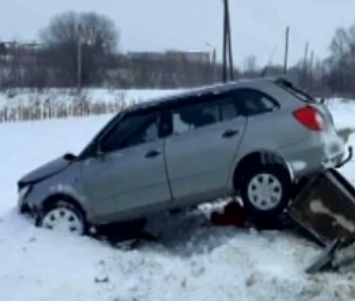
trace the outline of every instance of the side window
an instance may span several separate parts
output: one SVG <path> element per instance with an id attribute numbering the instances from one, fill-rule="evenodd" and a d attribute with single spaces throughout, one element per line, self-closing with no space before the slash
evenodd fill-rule
<path id="1" fill-rule="evenodd" d="M 131 147 L 142 144 L 153 142 L 159 139 L 159 119 L 157 115 L 156 118 L 152 119 L 130 136 L 120 147 Z"/>
<path id="2" fill-rule="evenodd" d="M 229 97 L 225 99 L 221 99 L 220 105 L 221 107 L 221 116 L 223 121 L 227 121 L 236 118 L 241 115 L 239 107 L 238 107 L 236 99 L 229 96 L 231 97 Z"/>
<path id="3" fill-rule="evenodd" d="M 247 115 L 256 115 L 265 113 L 273 111 L 279 108 L 279 104 L 275 100 L 269 96 L 261 92 L 255 90 L 249 89 L 243 89 L 236 92 L 236 96 L 239 102 L 242 104 Z"/>
<path id="4" fill-rule="evenodd" d="M 260 97 L 260 101 L 261 101 L 263 105 L 265 110 L 270 111 L 271 111 L 275 110 L 279 108 L 279 105 L 272 99 L 264 95 Z"/>
<path id="5" fill-rule="evenodd" d="M 154 141 L 159 139 L 159 119 L 160 121 L 159 113 L 153 113 L 145 115 L 135 115 L 129 116 L 125 119 L 120 122 L 117 126 L 104 140 L 101 145 L 102 152 L 111 152 L 122 148 L 129 147 Z"/>
<path id="6" fill-rule="evenodd" d="M 182 134 L 189 131 L 206 126 L 216 123 L 220 121 L 220 113 L 219 106 L 218 102 L 214 101 L 207 101 L 200 103 L 194 103 L 177 108 L 171 111 L 173 130 L 173 134 Z"/>

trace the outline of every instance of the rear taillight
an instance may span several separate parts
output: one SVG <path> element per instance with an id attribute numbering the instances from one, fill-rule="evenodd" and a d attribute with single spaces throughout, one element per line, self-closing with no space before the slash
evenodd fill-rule
<path id="1" fill-rule="evenodd" d="M 320 131 L 324 129 L 325 127 L 325 122 L 323 117 L 319 111 L 314 107 L 310 106 L 306 106 L 295 111 L 293 114 L 298 121 L 304 126 L 308 129 L 314 131 Z"/>

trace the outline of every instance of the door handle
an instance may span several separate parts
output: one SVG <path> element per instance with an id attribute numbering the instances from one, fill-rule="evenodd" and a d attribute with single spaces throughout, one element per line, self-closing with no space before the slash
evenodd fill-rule
<path id="1" fill-rule="evenodd" d="M 239 130 L 229 129 L 225 131 L 222 136 L 224 138 L 231 138 L 239 134 Z"/>
<path id="2" fill-rule="evenodd" d="M 151 159 L 152 159 L 160 155 L 162 153 L 156 150 L 152 150 L 148 152 L 145 156 L 146 158 Z"/>

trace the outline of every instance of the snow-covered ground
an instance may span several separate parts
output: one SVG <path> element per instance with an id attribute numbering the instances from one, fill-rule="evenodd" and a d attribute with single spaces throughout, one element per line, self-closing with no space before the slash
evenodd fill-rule
<path id="1" fill-rule="evenodd" d="M 113 248 L 106 244 L 87 237 L 77 238 L 35 228 L 32 221 L 19 215 L 16 211 L 16 182 L 20 176 L 35 167 L 67 151 L 78 152 L 111 116 L 105 116 L 35 122 L 0 124 L 0 154 L 2 158 L 0 165 L 0 301 L 133 301 L 220 300 L 271 301 L 301 300 L 308 301 L 355 300 L 355 273 L 342 274 L 330 273 L 308 276 L 303 270 L 319 251 L 315 245 L 291 233 L 272 231 L 261 232 L 211 227 L 201 211 L 173 217 L 161 216 L 152 220 L 151 228 L 163 237 L 161 244 L 147 243 L 138 250 L 128 251 Z M 330 104 L 337 126 L 352 128 L 355 104 Z M 343 173 L 355 183 L 355 162 L 343 168 Z M 349 141 L 355 145 L 355 135 Z"/>

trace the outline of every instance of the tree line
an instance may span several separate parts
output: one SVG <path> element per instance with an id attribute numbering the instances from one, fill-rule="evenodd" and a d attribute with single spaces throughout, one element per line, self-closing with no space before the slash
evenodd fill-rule
<path id="1" fill-rule="evenodd" d="M 102 87 L 125 88 L 175 88 L 205 85 L 221 81 L 222 75 L 222 66 L 211 58 L 207 61 L 192 60 L 182 54 L 153 56 L 149 55 L 131 56 L 120 52 L 119 45 L 119 32 L 113 21 L 105 16 L 94 13 L 85 13 L 65 12 L 54 17 L 46 27 L 41 30 L 38 43 L 26 44 L 17 42 L 7 43 L 0 42 L 0 89 L 22 87 L 39 89 L 50 87 Z M 320 96 L 331 96 L 355 97 L 355 24 L 349 28 L 341 28 L 337 29 L 330 44 L 329 56 L 323 60 L 305 57 L 289 69 L 287 75 L 299 85 L 308 91 Z M 243 69 L 235 68 L 236 78 L 250 78 L 264 76 L 278 76 L 283 74 L 283 66 L 269 65 L 265 67 L 258 67 L 254 57 L 248 57 Z"/>

